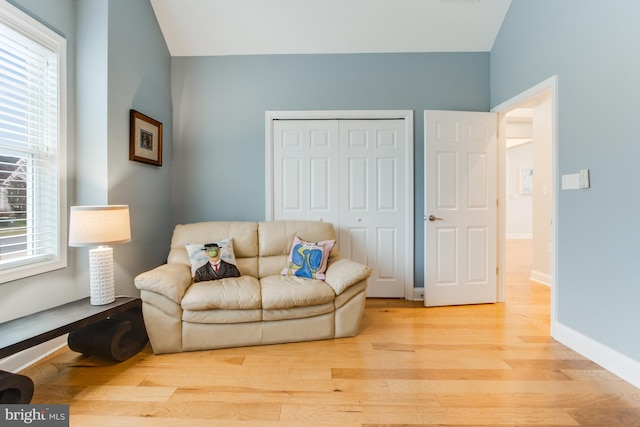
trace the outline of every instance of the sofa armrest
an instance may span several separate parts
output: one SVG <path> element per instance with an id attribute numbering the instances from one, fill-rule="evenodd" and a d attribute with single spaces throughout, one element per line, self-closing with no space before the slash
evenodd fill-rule
<path id="1" fill-rule="evenodd" d="M 180 304 L 183 297 L 186 291 L 192 283 L 191 269 L 187 266 L 179 264 L 164 264 L 152 270 L 142 273 L 135 277 L 134 281 L 136 288 L 156 293 L 164 296 L 178 304 Z"/>
<path id="2" fill-rule="evenodd" d="M 339 295 L 351 286 L 361 281 L 366 279 L 371 275 L 371 271 L 369 267 L 346 258 L 330 259 L 325 275 L 325 282 L 332 287 L 337 295 Z"/>

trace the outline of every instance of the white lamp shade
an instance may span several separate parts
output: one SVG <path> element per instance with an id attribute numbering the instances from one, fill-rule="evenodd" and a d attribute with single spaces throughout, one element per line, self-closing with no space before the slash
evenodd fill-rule
<path id="1" fill-rule="evenodd" d="M 70 212 L 70 221 L 69 246 L 79 247 L 83 246 L 112 245 L 124 243 L 131 241 L 131 237 L 129 213 L 129 207 L 126 205 L 105 205 L 101 206 L 72 206 Z"/>

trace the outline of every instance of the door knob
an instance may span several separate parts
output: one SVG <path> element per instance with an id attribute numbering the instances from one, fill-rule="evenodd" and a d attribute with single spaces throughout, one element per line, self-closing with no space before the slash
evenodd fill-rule
<path id="1" fill-rule="evenodd" d="M 431 222 L 439 220 L 438 221 L 444 220 L 442 219 L 444 218 L 435 217 L 434 215 L 430 215 L 428 218 Z"/>

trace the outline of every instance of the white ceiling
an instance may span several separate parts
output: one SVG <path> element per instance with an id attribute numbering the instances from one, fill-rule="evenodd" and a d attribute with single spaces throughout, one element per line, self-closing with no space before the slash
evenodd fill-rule
<path id="1" fill-rule="evenodd" d="M 512 0 L 150 0 L 170 52 L 172 56 L 196 56 L 274 54 L 352 53 L 407 52 L 489 52 Z"/>

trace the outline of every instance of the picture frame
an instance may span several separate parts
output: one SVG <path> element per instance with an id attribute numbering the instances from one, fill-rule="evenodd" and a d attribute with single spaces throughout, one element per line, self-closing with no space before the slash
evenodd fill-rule
<path id="1" fill-rule="evenodd" d="M 131 108 L 130 113 L 130 151 L 129 160 L 150 164 L 158 166 L 162 166 L 162 141 L 163 127 L 162 123 Z"/>
<path id="2" fill-rule="evenodd" d="M 532 195 L 533 179 L 533 169 L 528 166 L 520 166 L 519 169 L 519 194 L 524 195 Z"/>

